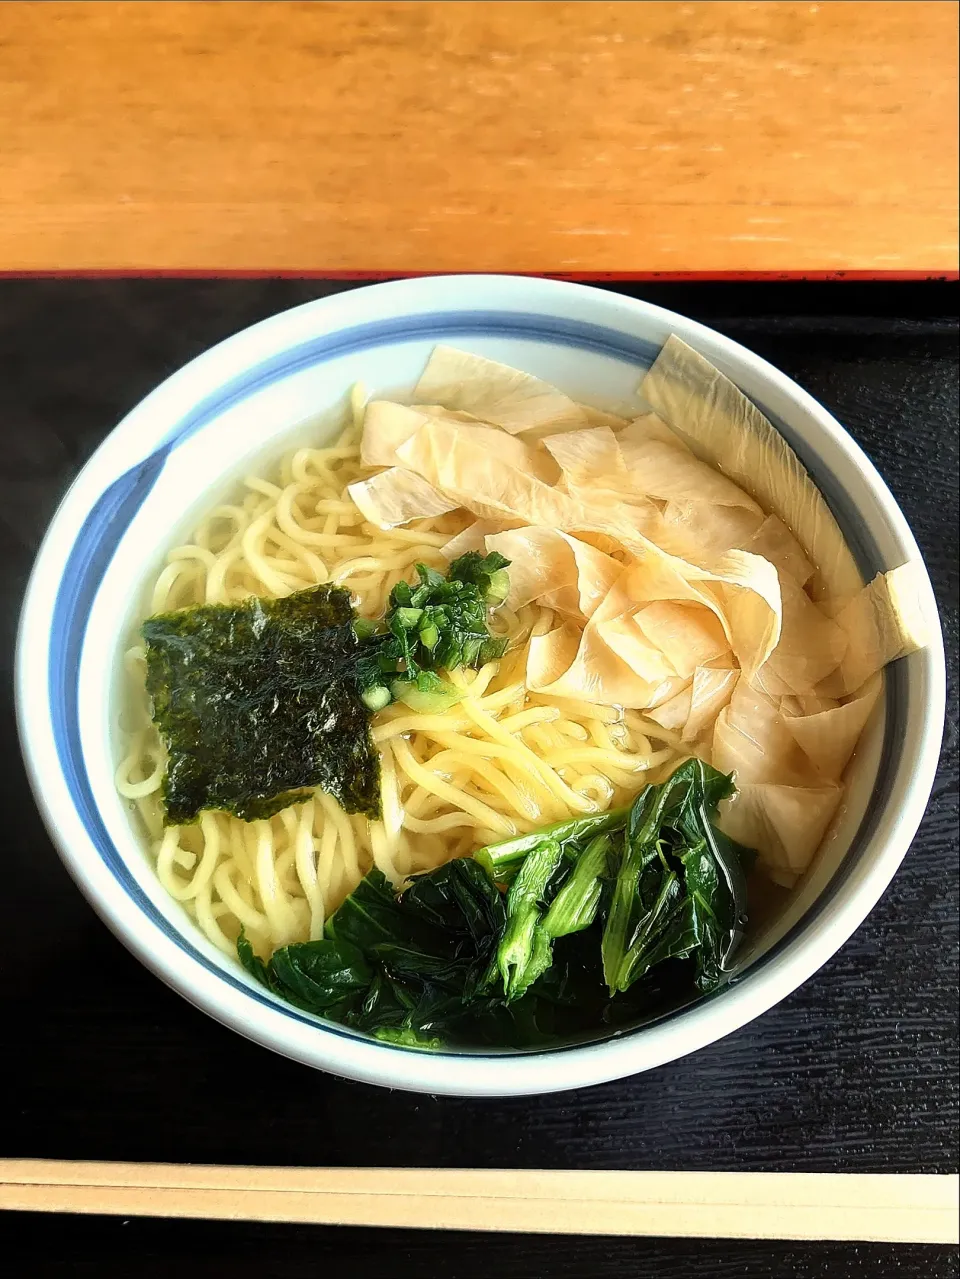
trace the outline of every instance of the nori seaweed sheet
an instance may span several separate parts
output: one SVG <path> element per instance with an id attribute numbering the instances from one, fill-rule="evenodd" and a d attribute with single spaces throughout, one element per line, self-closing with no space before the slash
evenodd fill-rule
<path id="1" fill-rule="evenodd" d="M 205 809 L 225 810 L 247 821 L 268 817 L 320 787 L 335 798 L 347 812 L 379 816 L 379 757 L 370 732 L 370 713 L 361 701 L 354 674 L 359 646 L 353 627 L 354 613 L 347 590 L 322 584 L 281 599 L 251 599 L 232 605 L 201 605 L 148 618 L 140 628 L 147 647 L 146 689 L 153 700 L 153 716 L 170 756 L 162 788 L 167 824 L 190 823 Z"/>

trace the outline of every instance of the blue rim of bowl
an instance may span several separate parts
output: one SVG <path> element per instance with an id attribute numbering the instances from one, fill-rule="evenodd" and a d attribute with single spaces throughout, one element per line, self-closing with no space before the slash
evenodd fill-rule
<path id="1" fill-rule="evenodd" d="M 129 525 L 158 478 L 172 451 L 233 405 L 273 383 L 304 369 L 382 345 L 476 337 L 518 339 L 595 352 L 645 370 L 657 356 L 659 345 L 604 326 L 538 314 L 490 311 L 431 312 L 418 316 L 365 323 L 306 341 L 258 364 L 206 396 L 163 437 L 156 451 L 114 481 L 92 506 L 67 557 L 54 604 L 48 666 L 48 693 L 56 750 L 72 802 L 101 860 L 125 893 L 161 932 L 192 960 L 242 994 L 301 1023 L 336 1036 L 400 1052 L 417 1050 L 381 1043 L 364 1034 L 299 1011 L 274 998 L 212 962 L 161 914 L 137 883 L 110 838 L 97 808 L 83 757 L 79 723 L 79 662 L 91 608 L 102 578 Z M 716 992 L 633 1026 L 553 1046 L 494 1052 L 467 1049 L 453 1053 L 430 1053 L 432 1058 L 487 1060 L 562 1053 L 633 1034 L 675 1019 L 691 1008 L 721 998 L 727 986 L 744 982 L 767 966 L 832 901 L 861 858 L 880 817 L 876 797 L 885 790 L 893 765 L 893 746 L 907 717 L 906 681 L 897 663 L 886 675 L 885 730 L 877 777 L 866 813 L 840 866 L 813 905 L 774 946 Z M 795 432 L 758 400 L 749 397 L 789 442 L 814 478 L 834 514 L 866 580 L 885 567 L 879 549 L 849 503 L 838 481 Z"/>

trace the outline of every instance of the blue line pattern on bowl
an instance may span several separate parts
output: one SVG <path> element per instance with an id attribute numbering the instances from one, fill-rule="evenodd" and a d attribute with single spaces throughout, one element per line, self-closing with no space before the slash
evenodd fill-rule
<path id="1" fill-rule="evenodd" d="M 67 559 L 54 607 L 48 673 L 48 689 L 56 747 L 71 796 L 91 840 L 108 869 L 141 911 L 184 953 L 238 991 L 301 1022 L 344 1037 L 366 1038 L 341 1026 L 300 1013 L 217 966 L 169 924 L 137 884 L 113 844 L 98 811 L 82 755 L 78 710 L 80 657 L 91 607 L 102 577 L 131 522 L 159 476 L 171 452 L 222 413 L 256 391 L 305 368 L 382 345 L 428 340 L 439 341 L 482 336 L 521 339 L 591 351 L 646 369 L 660 349 L 653 343 L 601 326 L 549 316 L 507 312 L 470 311 L 441 313 L 367 323 L 313 339 L 259 364 L 208 396 L 166 434 L 157 450 L 110 485 L 91 508 Z M 883 566 L 879 552 L 861 521 L 857 520 L 835 478 L 820 465 L 810 466 L 809 451 L 791 429 L 765 407 L 755 401 L 809 468 L 840 524 L 863 573 L 869 578 Z M 747 971 L 758 971 L 786 946 L 804 921 L 822 910 L 852 870 L 877 820 L 877 807 L 873 800 L 844 862 L 809 914 Z M 887 677 L 885 741 L 874 796 L 880 792 L 892 766 L 892 745 L 905 712 L 905 686 L 895 666 Z M 661 1024 L 685 1011 L 677 1008 L 643 1025 Z M 560 1053 L 581 1045 L 570 1044 L 546 1050 Z M 472 1053 L 476 1058 L 504 1054 Z"/>

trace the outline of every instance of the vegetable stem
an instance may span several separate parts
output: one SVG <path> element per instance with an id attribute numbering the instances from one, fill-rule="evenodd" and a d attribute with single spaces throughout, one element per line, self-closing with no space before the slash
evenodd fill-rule
<path id="1" fill-rule="evenodd" d="M 625 807 L 599 814 L 582 817 L 560 822 L 537 831 L 496 842 L 477 851 L 474 856 L 495 880 L 503 883 L 511 881 L 528 854 L 546 840 L 556 841 L 563 847 L 601 832 L 615 829 L 624 825 L 630 809 Z"/>
<path id="2" fill-rule="evenodd" d="M 507 895 L 507 925 L 497 953 L 497 963 L 503 982 L 507 1001 L 518 999 L 550 963 L 549 941 L 539 933 L 541 909 L 549 881 L 559 865 L 562 854 L 561 845 L 554 839 L 546 838 L 526 858 Z"/>
<path id="3" fill-rule="evenodd" d="M 579 858 L 572 872 L 552 902 L 543 921 L 543 932 L 550 940 L 586 929 L 592 924 L 597 912 L 602 890 L 602 880 L 606 873 L 613 844 L 609 834 L 603 832 L 591 841 Z"/>

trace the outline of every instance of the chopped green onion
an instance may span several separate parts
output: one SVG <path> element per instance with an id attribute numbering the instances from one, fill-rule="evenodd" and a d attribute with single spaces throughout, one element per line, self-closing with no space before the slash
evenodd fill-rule
<path id="1" fill-rule="evenodd" d="M 361 692 L 361 700 L 368 709 L 375 712 L 383 709 L 392 701 L 391 691 L 383 685 L 374 685 Z"/>
<path id="2" fill-rule="evenodd" d="M 463 642 L 462 649 L 462 665 L 469 666 L 475 666 L 479 657 L 483 640 L 475 637 L 470 637 Z"/>
<path id="3" fill-rule="evenodd" d="M 419 631 L 419 639 L 421 644 L 431 652 L 439 642 L 440 636 L 438 628 L 434 624 L 430 624 Z"/>
<path id="4" fill-rule="evenodd" d="M 371 631 L 369 622 L 357 624 L 356 632 L 363 646 L 357 662 L 357 684 L 361 689 L 390 684 L 397 679 L 404 685 L 415 684 L 419 694 L 429 694 L 433 702 L 444 685 L 433 686 L 421 682 L 421 676 L 442 671 L 452 672 L 464 667 L 476 669 L 502 655 L 507 645 L 506 637 L 490 635 L 487 596 L 491 578 L 497 578 L 496 594 L 505 587 L 507 561 L 495 551 L 484 556 L 472 551 L 451 563 L 447 576 L 422 564 L 417 564 L 418 586 L 402 580 L 391 589 L 386 617 Z M 454 703 L 448 687 L 443 697 L 447 705 Z"/>
<path id="5" fill-rule="evenodd" d="M 503 602 L 509 593 L 509 574 L 504 567 L 491 574 L 485 594 L 485 601 L 488 605 L 495 606 Z"/>
<path id="6" fill-rule="evenodd" d="M 423 610 L 419 608 L 405 607 L 398 607 L 394 615 L 401 626 L 406 630 L 412 630 L 416 628 L 422 616 Z"/>
<path id="7" fill-rule="evenodd" d="M 507 648 L 508 640 L 507 636 L 492 636 L 482 643 L 479 654 L 480 665 L 502 657 Z"/>
<path id="8" fill-rule="evenodd" d="M 436 678 L 436 682 L 428 688 L 418 687 L 418 682 L 413 680 L 395 680 L 390 687 L 394 698 L 418 714 L 440 714 L 462 700 L 464 694 L 446 681 Z"/>

